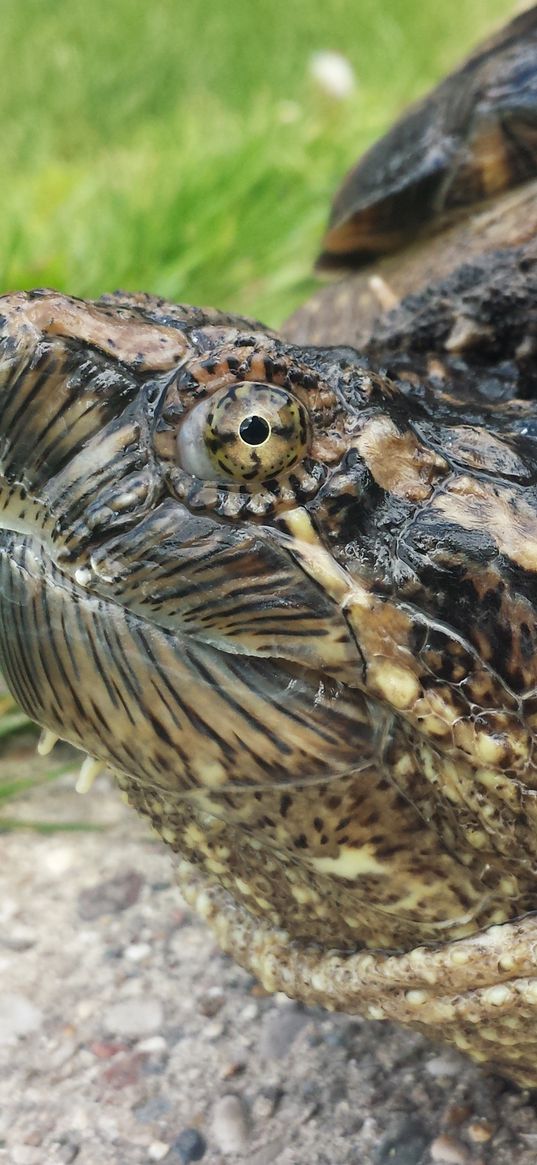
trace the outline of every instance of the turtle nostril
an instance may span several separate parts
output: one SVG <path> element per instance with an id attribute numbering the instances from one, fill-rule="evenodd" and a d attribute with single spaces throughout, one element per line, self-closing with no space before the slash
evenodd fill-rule
<path id="1" fill-rule="evenodd" d="M 270 426 L 267 420 L 262 416 L 258 415 L 254 415 L 244 418 L 240 425 L 239 431 L 241 439 L 247 444 L 251 446 L 258 446 L 264 443 L 270 434 Z"/>

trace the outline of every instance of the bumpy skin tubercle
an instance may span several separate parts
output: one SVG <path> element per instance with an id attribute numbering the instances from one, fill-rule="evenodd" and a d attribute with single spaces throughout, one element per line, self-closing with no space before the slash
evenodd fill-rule
<path id="1" fill-rule="evenodd" d="M 252 918 L 218 887 L 208 888 L 191 865 L 180 862 L 177 875 L 183 895 L 213 930 L 220 947 L 258 977 L 268 991 L 279 991 L 308 1003 L 377 1020 L 391 1020 L 411 1026 L 433 1039 L 446 1042 L 524 1087 L 536 1087 L 537 1039 L 537 919 L 531 915 L 516 922 L 493 927 L 470 938 L 436 947 L 417 947 L 406 953 L 320 951 L 316 945 L 295 942 L 287 932 L 274 929 Z"/>

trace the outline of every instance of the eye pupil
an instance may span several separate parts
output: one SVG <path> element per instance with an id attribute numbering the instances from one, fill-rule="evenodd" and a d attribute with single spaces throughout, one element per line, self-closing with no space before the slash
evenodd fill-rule
<path id="1" fill-rule="evenodd" d="M 270 432 L 270 426 L 267 420 L 263 416 L 253 415 L 243 419 L 240 425 L 239 431 L 241 439 L 247 444 L 251 446 L 259 446 L 266 440 Z"/>

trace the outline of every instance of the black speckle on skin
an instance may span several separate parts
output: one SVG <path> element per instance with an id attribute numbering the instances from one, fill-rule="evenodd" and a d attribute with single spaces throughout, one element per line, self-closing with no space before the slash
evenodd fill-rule
<path id="1" fill-rule="evenodd" d="M 535 653 L 535 634 L 531 630 L 529 626 L 525 621 L 520 624 L 520 648 L 523 660 L 528 663 L 532 660 Z"/>
<path id="2" fill-rule="evenodd" d="M 283 818 L 285 818 L 290 807 L 292 803 L 292 797 L 288 794 L 283 794 L 280 800 L 280 813 Z"/>

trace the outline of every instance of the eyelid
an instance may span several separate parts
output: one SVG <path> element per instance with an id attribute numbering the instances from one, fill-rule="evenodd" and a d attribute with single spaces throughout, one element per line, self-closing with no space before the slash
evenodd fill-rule
<path id="1" fill-rule="evenodd" d="M 217 470 L 206 448 L 203 433 L 208 413 L 211 407 L 211 397 L 193 407 L 182 422 L 177 437 L 177 452 L 180 465 L 193 476 L 210 480 L 217 480 Z"/>

